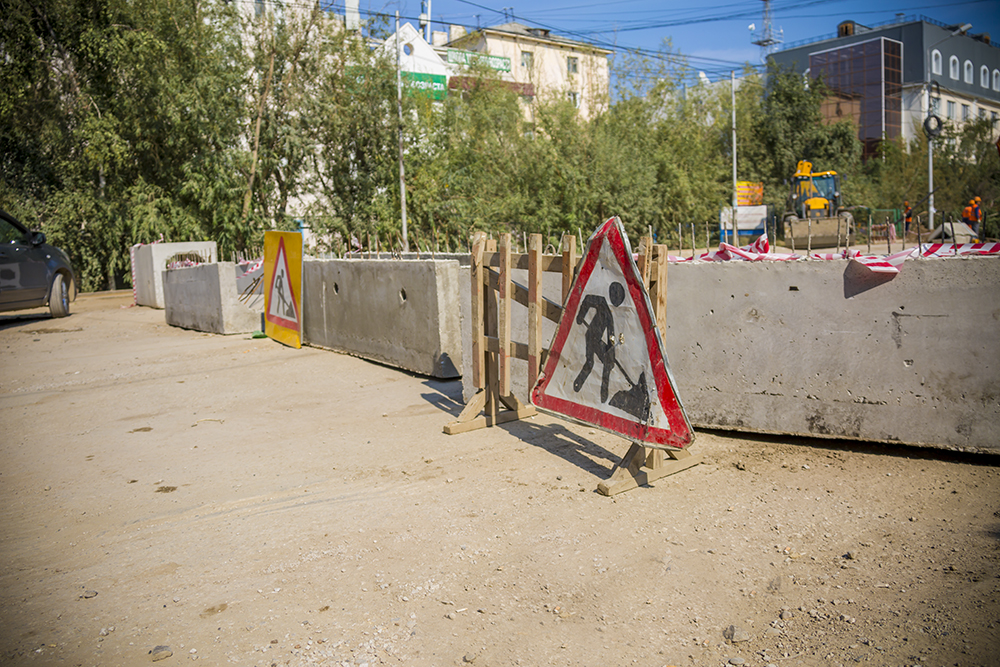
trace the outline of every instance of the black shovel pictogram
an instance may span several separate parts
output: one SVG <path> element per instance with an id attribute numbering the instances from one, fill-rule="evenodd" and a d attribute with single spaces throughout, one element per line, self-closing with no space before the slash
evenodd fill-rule
<path id="1" fill-rule="evenodd" d="M 611 397 L 610 405 L 638 418 L 642 422 L 646 422 L 650 412 L 650 399 L 644 369 L 640 374 L 638 382 L 633 382 L 619 361 L 615 359 L 616 364 L 630 386 L 628 390 L 620 390 Z"/>

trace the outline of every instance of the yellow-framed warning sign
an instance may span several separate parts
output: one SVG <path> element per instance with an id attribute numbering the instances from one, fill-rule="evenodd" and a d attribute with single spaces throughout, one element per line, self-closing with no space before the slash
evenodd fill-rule
<path id="1" fill-rule="evenodd" d="M 303 246 L 302 234 L 297 232 L 279 232 L 269 231 L 265 233 L 264 246 L 265 316 L 265 334 L 272 339 L 297 349 L 301 347 L 302 327 L 302 268 Z"/>

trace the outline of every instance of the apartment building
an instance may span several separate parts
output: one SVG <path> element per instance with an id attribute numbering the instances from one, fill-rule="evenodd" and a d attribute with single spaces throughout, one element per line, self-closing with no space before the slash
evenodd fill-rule
<path id="1" fill-rule="evenodd" d="M 612 51 L 586 43 L 554 35 L 548 29 L 534 28 L 515 21 L 466 33 L 462 29 L 449 31 L 450 42 L 435 45 L 449 64 L 458 67 L 468 63 L 473 54 L 488 57 L 487 64 L 498 71 L 502 79 L 515 85 L 526 105 L 526 113 L 531 119 L 535 100 L 567 99 L 576 106 L 582 118 L 590 118 L 608 109 L 610 74 L 608 57 Z"/>
<path id="2" fill-rule="evenodd" d="M 847 117 L 855 122 L 867 156 L 876 153 L 880 140 L 901 137 L 908 142 L 922 133 L 922 125 L 930 112 L 955 126 L 974 118 L 989 118 L 1000 132 L 1000 48 L 985 34 L 974 34 L 968 26 L 947 25 L 925 16 L 901 17 L 879 26 L 865 26 L 850 20 L 839 23 L 836 35 L 789 44 L 769 57 L 773 63 L 816 78 L 822 76 L 832 93 L 822 106 L 823 115 L 830 123 Z"/>

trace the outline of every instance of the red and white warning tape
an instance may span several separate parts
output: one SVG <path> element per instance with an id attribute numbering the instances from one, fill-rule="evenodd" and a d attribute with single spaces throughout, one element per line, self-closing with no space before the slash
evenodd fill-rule
<path id="1" fill-rule="evenodd" d="M 241 278 L 245 277 L 258 270 L 262 267 L 264 260 L 263 256 L 252 263 L 247 269 L 240 277 Z"/>
<path id="2" fill-rule="evenodd" d="M 810 253 L 808 259 L 817 260 L 851 259 L 878 273 L 898 273 L 905 260 L 912 257 L 922 256 L 928 258 L 976 255 L 1000 255 L 1000 243 L 969 243 L 960 245 L 946 244 L 922 244 L 919 249 L 915 247 L 885 256 L 865 255 L 855 249 L 845 249 L 838 253 Z M 730 261 L 787 261 L 807 259 L 797 254 L 771 253 L 767 236 L 763 234 L 751 244 L 740 248 L 726 243 L 720 243 L 718 250 L 713 250 L 694 257 L 686 257 L 668 256 L 668 263 L 678 263 L 709 261 L 715 262 Z"/>

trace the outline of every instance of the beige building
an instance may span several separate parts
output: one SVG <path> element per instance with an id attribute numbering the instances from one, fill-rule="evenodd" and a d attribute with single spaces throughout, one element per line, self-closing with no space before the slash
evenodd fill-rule
<path id="1" fill-rule="evenodd" d="M 449 64 L 459 67 L 467 63 L 472 54 L 481 54 L 488 57 L 487 63 L 499 72 L 502 79 L 514 84 L 527 104 L 526 113 L 532 119 L 535 100 L 567 99 L 577 107 L 581 116 L 586 119 L 602 113 L 608 108 L 610 79 L 608 56 L 612 51 L 589 44 L 553 35 L 546 29 L 534 28 L 514 22 L 482 29 L 460 36 L 455 33 L 464 31 L 449 30 L 451 41 L 436 47 Z"/>

